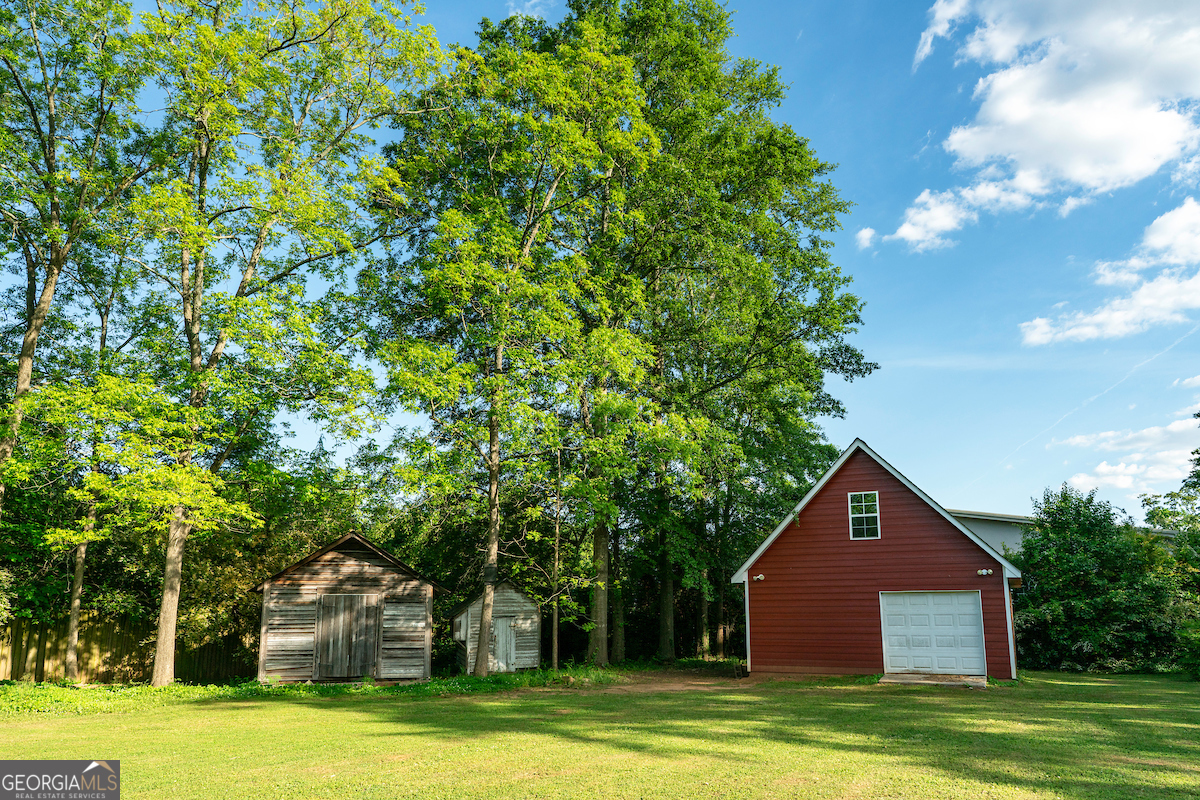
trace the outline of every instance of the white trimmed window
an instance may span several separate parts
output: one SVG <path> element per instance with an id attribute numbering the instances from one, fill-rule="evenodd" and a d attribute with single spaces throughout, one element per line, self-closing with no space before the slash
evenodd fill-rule
<path id="1" fill-rule="evenodd" d="M 850 539 L 880 539 L 880 526 L 878 500 L 877 492 L 857 492 L 848 494 L 850 523 Z"/>

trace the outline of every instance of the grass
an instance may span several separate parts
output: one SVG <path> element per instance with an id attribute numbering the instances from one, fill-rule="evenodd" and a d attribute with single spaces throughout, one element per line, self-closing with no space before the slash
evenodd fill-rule
<path id="1" fill-rule="evenodd" d="M 559 671 L 533 670 L 477 678 L 466 676 L 436 677 L 429 681 L 379 686 L 373 683 L 287 684 L 261 684 L 255 680 L 225 685 L 178 685 L 156 688 L 144 684 L 76 686 L 64 683 L 33 683 L 0 681 L 0 718 L 31 714 L 48 715 L 77 715 L 130 712 L 197 701 L 280 699 L 374 697 L 441 697 L 469 694 L 489 694 L 525 688 L 558 686 L 572 688 L 611 684 L 621 680 L 621 673 L 588 666 L 570 666 Z"/>
<path id="2" fill-rule="evenodd" d="M 1030 673 L 1017 685 L 994 686 L 985 691 L 912 686 L 873 686 L 856 679 L 734 681 L 713 674 L 663 671 L 611 677 L 617 684 L 570 689 L 530 675 L 531 690 L 500 693 L 498 685 L 442 684 L 445 696 L 415 687 L 173 687 L 168 690 L 0 686 L 0 751 L 8 758 L 121 759 L 125 798 L 196 797 L 339 798 L 803 797 L 808 798 L 1157 798 L 1200 798 L 1200 684 L 1175 676 L 1107 676 Z M 659 691 L 656 687 L 684 679 L 706 684 L 679 691 Z"/>

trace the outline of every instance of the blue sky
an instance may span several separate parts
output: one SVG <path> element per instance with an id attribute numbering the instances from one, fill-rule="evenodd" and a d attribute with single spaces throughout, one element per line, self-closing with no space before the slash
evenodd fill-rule
<path id="1" fill-rule="evenodd" d="M 836 239 L 835 261 L 854 278 L 854 289 L 866 301 L 865 322 L 855 341 L 882 369 L 866 379 L 832 387 L 847 405 L 846 418 L 825 421 L 829 437 L 841 447 L 859 436 L 946 507 L 1026 514 L 1045 487 L 1071 482 L 1140 516 L 1139 494 L 1177 489 L 1200 435 L 1193 413 L 1200 398 L 1200 203 L 1200 80 L 1200 4 L 1194 2 L 1048 2 L 1044 0 L 940 0 L 936 4 L 819 0 L 803 3 L 734 1 L 734 54 L 778 66 L 792 90 L 776 117 L 807 137 L 820 157 L 839 164 L 833 182 L 856 206 Z M 432 3 L 427 18 L 444 42 L 470 42 L 477 19 L 521 11 L 558 19 L 563 4 L 493 2 Z"/>
<path id="2" fill-rule="evenodd" d="M 732 54 L 778 66 L 791 92 L 775 116 L 809 139 L 819 157 L 839 165 L 831 180 L 855 206 L 835 238 L 835 259 L 866 303 L 865 322 L 853 341 L 882 368 L 864 380 L 830 386 L 847 407 L 845 419 L 822 420 L 831 441 L 842 448 L 859 436 L 946 507 L 1026 514 L 1033 497 L 1064 482 L 1089 490 L 1140 517 L 1139 494 L 1177 489 L 1200 442 L 1200 357 L 1200 4 L 1194 0 L 945 0 L 913 2 L 729 0 L 735 31 Z M 518 10 L 556 20 L 566 11 L 562 0 L 434 0 L 422 21 L 433 25 L 441 42 L 472 44 L 481 17 L 498 19 Z M 291 419 L 298 447 L 312 446 L 320 434 L 305 419 Z"/>

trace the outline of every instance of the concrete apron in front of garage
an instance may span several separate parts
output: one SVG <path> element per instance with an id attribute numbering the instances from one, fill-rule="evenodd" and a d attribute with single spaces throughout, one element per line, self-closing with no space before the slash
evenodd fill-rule
<path id="1" fill-rule="evenodd" d="M 909 684 L 974 688 L 985 689 L 987 685 L 985 676 L 903 673 L 884 674 L 879 680 L 879 684 Z"/>

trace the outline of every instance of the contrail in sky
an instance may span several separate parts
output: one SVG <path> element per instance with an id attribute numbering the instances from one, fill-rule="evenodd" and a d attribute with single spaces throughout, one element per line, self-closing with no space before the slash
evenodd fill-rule
<path id="1" fill-rule="evenodd" d="M 1019 445 L 997 462 L 994 467 L 1000 467 L 1014 455 L 1026 446 L 1056 427 L 1063 421 L 1092 402 L 1107 394 L 1123 383 L 1139 369 L 1149 363 L 1168 352 L 1185 339 L 1200 329 L 1200 323 L 1177 339 L 1161 351 L 1137 364 L 1130 369 L 1123 377 L 1104 390 L 1088 398 L 1062 416 L 1052 424 Z M 986 472 L 967 484 L 967 487 L 982 479 L 987 474 Z"/>

